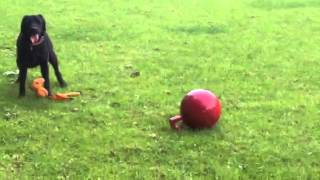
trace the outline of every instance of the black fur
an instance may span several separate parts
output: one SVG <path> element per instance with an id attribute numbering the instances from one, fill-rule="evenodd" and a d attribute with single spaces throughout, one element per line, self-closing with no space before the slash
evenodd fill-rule
<path id="1" fill-rule="evenodd" d="M 58 66 L 58 60 L 56 55 L 54 51 L 52 43 L 46 31 L 46 24 L 45 20 L 42 15 L 31 15 L 29 16 L 24 16 L 21 23 L 21 30 L 17 40 L 17 64 L 19 71 L 19 75 L 17 80 L 20 84 L 19 91 L 19 96 L 25 96 L 25 84 L 27 73 L 28 68 L 32 68 L 38 66 L 40 66 L 42 76 L 45 80 L 44 86 L 48 91 L 50 97 L 51 93 L 49 77 L 49 69 L 48 62 L 52 65 L 56 76 L 59 83 L 61 87 L 65 87 L 66 83 L 63 79 Z M 31 36 L 35 36 L 39 37 L 37 43 L 32 43 Z"/>

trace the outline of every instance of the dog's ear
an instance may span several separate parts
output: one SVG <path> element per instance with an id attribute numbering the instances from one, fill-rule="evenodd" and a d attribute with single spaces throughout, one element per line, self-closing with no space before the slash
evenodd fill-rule
<path id="1" fill-rule="evenodd" d="M 38 16 L 41 20 L 42 22 L 42 29 L 44 33 L 46 30 L 46 22 L 44 18 L 40 13 Z"/>
<path id="2" fill-rule="evenodd" d="M 26 15 L 24 16 L 23 17 L 21 23 L 21 31 L 22 33 L 25 28 L 27 22 L 26 22 L 28 17 L 30 17 Z"/>

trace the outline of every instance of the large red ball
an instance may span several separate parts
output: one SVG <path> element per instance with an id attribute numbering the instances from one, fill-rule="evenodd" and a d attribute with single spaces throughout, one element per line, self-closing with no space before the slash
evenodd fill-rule
<path id="1" fill-rule="evenodd" d="M 195 90 L 193 90 L 188 93 L 183 99 L 181 103 L 180 109 L 183 121 L 186 125 L 194 129 L 207 128 L 213 127 L 219 119 L 219 118 L 221 114 L 221 104 L 217 96 L 216 96 L 211 92 L 207 90 L 199 89 Z"/>

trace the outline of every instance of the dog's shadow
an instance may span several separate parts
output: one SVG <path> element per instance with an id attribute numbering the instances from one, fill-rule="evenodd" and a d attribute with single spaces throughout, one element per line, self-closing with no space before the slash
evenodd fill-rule
<path id="1" fill-rule="evenodd" d="M 29 86 L 26 86 L 26 95 L 23 97 L 19 97 L 18 94 L 19 89 L 19 85 L 18 83 L 8 82 L 4 82 L 0 84 L 0 87 L 3 87 L 1 92 L 0 95 L 0 105 L 5 109 L 10 109 L 13 107 L 19 107 L 20 109 L 29 110 L 45 110 L 49 108 L 52 104 L 52 102 L 47 98 L 41 98 L 36 96 Z M 32 82 L 27 81 L 27 84 L 30 84 Z"/>

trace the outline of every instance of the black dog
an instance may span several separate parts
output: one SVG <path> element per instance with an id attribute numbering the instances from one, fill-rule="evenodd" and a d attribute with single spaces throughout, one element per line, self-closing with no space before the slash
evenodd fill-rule
<path id="1" fill-rule="evenodd" d="M 51 93 L 49 77 L 49 69 L 48 62 L 53 66 L 57 79 L 61 87 L 65 87 L 66 83 L 63 79 L 58 66 L 58 61 L 55 53 L 53 47 L 52 43 L 46 31 L 46 24 L 44 19 L 42 15 L 33 15 L 29 16 L 24 16 L 21 23 L 21 30 L 17 40 L 17 64 L 19 71 L 19 75 L 17 80 L 20 84 L 19 92 L 19 96 L 25 96 L 25 83 L 27 75 L 27 69 L 35 67 L 40 65 L 42 77 L 46 80 L 44 86 L 48 91 L 49 96 L 51 96 Z"/>

